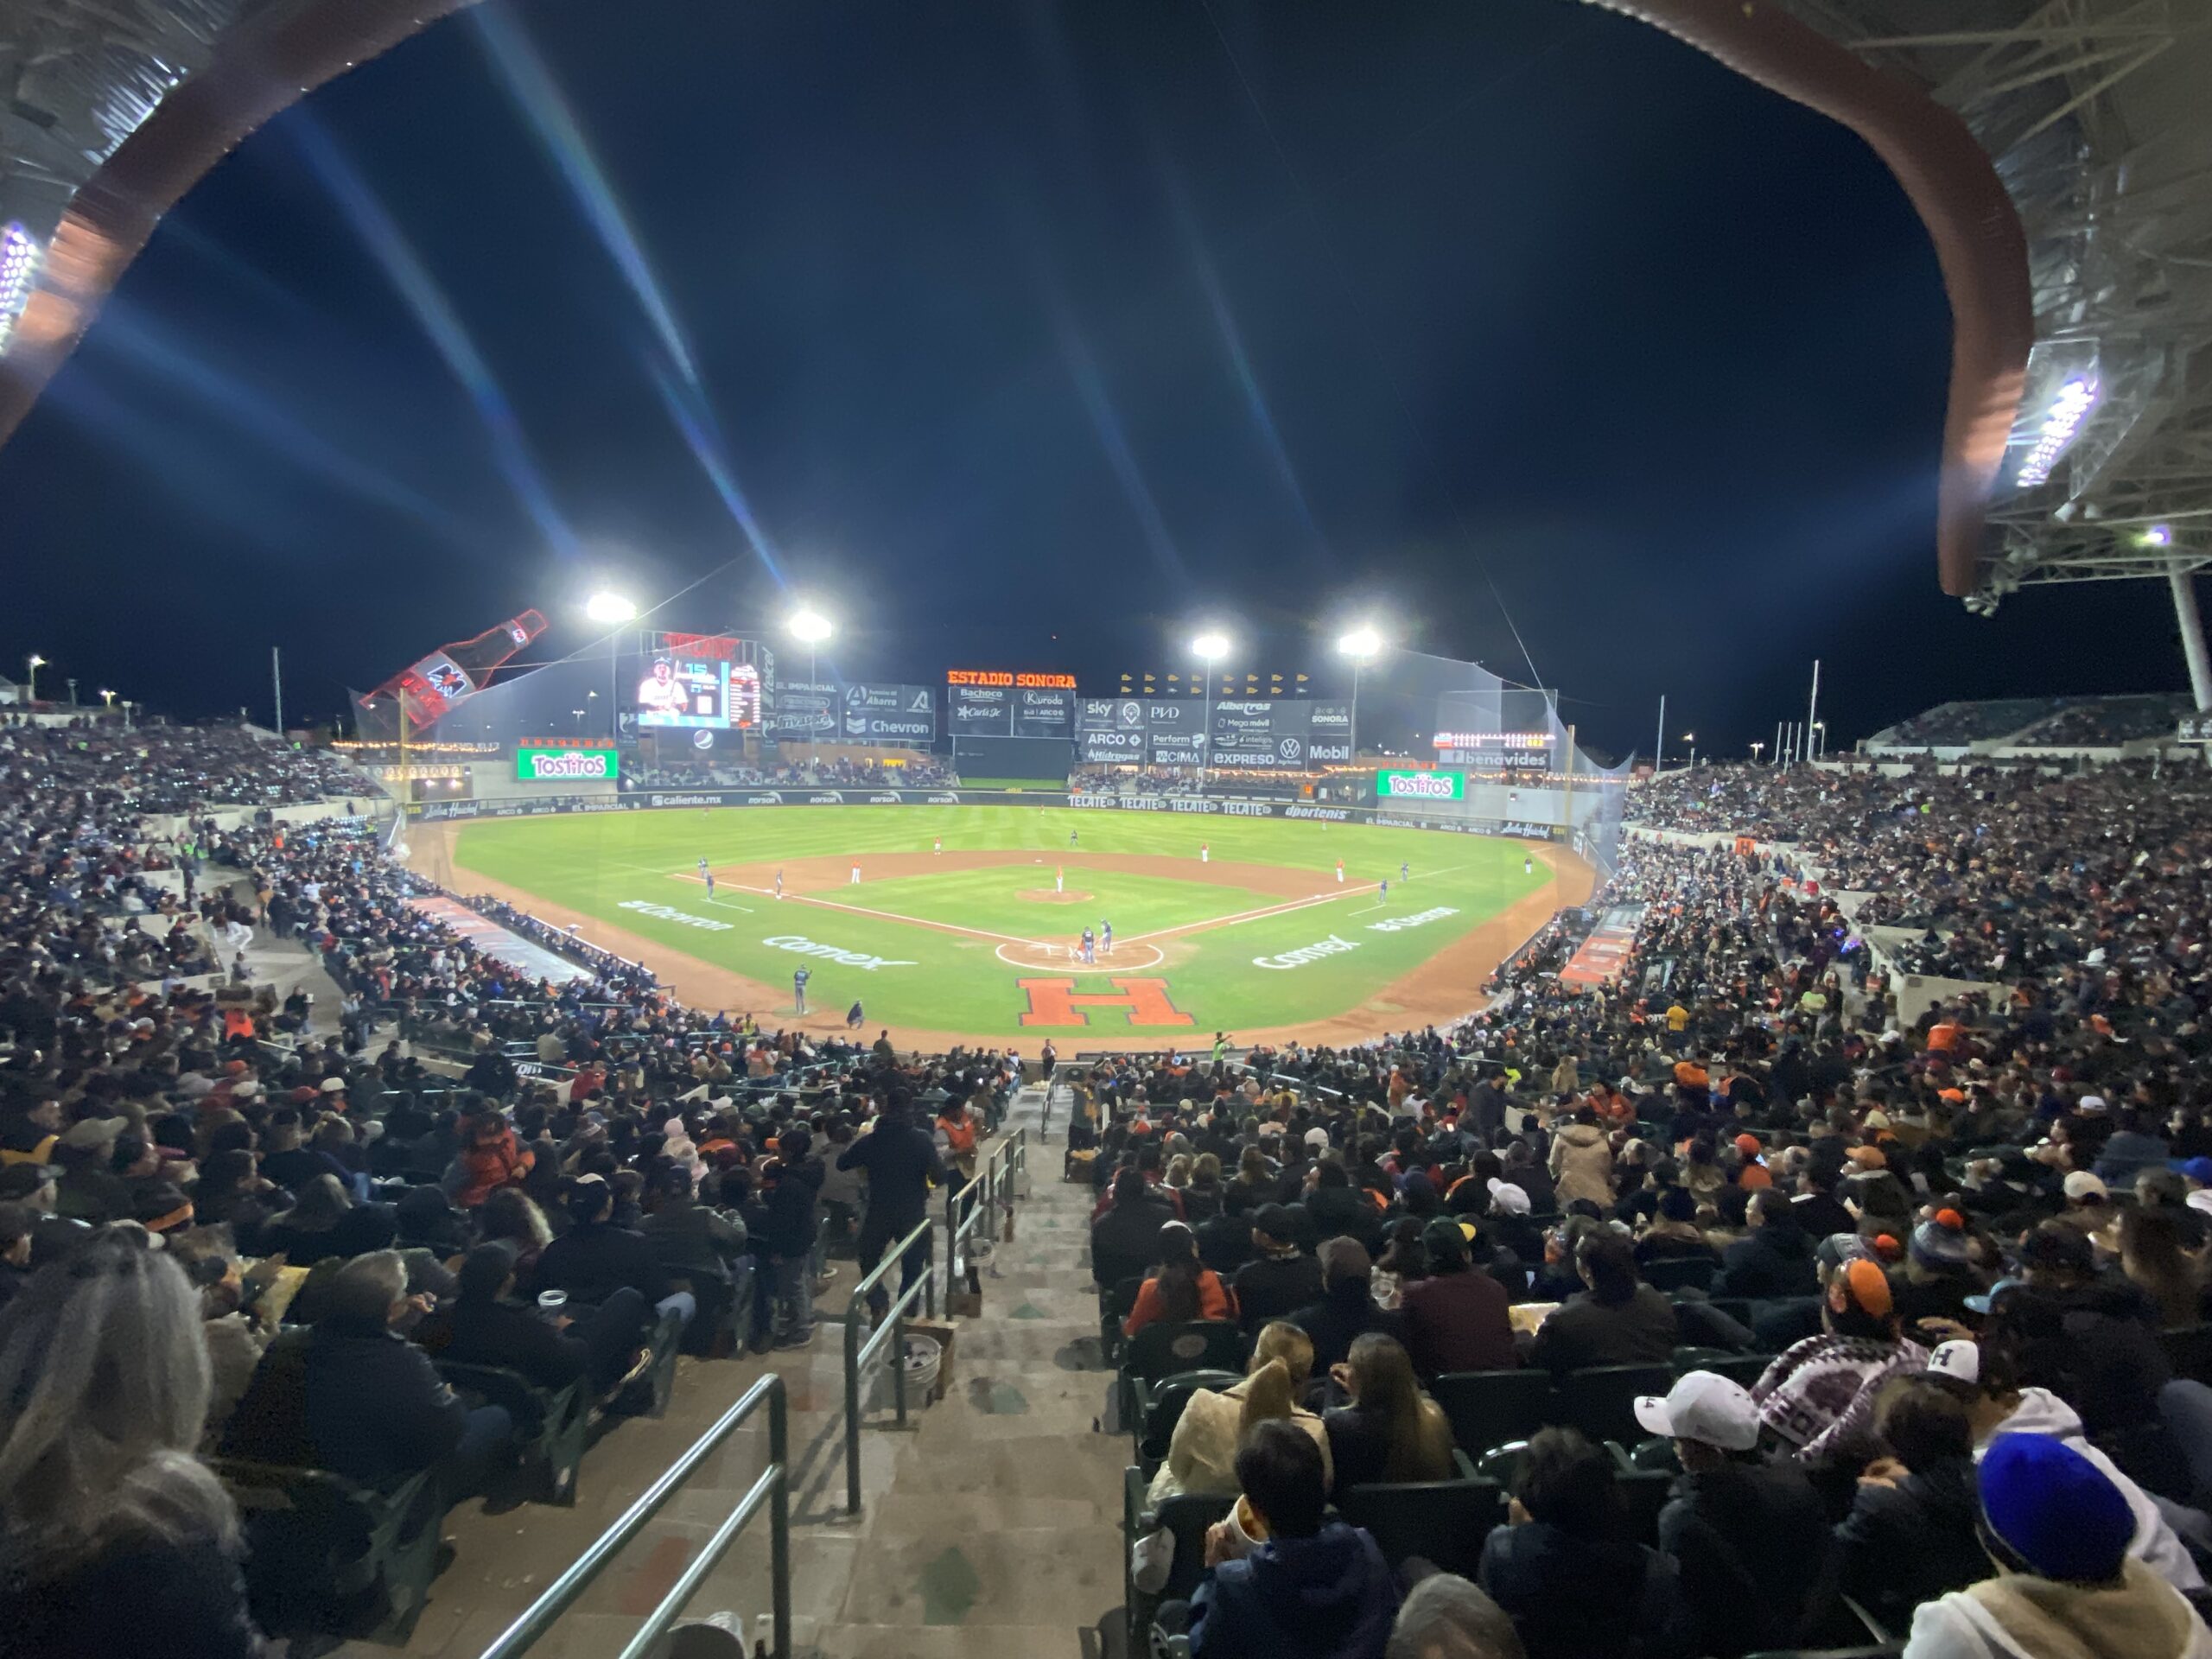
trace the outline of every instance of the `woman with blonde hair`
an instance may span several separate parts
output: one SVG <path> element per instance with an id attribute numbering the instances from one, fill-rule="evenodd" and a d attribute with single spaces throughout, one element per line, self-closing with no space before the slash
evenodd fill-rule
<path id="1" fill-rule="evenodd" d="M 144 1650 L 149 1611 L 159 1618 L 162 1648 L 201 1659 L 252 1659 L 263 1647 L 245 1605 L 237 1512 L 219 1482 L 191 1454 L 207 1417 L 211 1372 L 198 1300 L 180 1268 L 137 1238 L 110 1232 L 36 1274 L 0 1317 L 0 1616 L 1 1645 L 47 1659 L 86 1659 Z"/>
<path id="2" fill-rule="evenodd" d="M 1339 1478 L 1344 1485 L 1437 1481 L 1452 1478 L 1454 1440 L 1449 1421 L 1440 1407 L 1421 1392 L 1407 1349 L 1389 1335 L 1370 1332 L 1354 1340 L 1346 1362 L 1332 1368 L 1332 1378 L 1349 1398 L 1349 1405 L 1326 1412 L 1324 1421 Z"/>
<path id="3" fill-rule="evenodd" d="M 1290 1421 L 1313 1436 L 1321 1451 L 1325 1477 L 1330 1473 L 1329 1439 L 1319 1417 L 1296 1404 L 1310 1377 L 1314 1356 L 1310 1338 L 1287 1321 L 1275 1321 L 1262 1327 L 1245 1380 L 1224 1391 L 1200 1389 L 1192 1394 L 1174 1430 L 1167 1457 L 1151 1483 L 1148 1501 L 1154 1504 L 1182 1492 L 1236 1493 L 1240 1488 L 1234 1471 L 1235 1452 L 1246 1431 L 1258 1421 L 1280 1419 Z"/>

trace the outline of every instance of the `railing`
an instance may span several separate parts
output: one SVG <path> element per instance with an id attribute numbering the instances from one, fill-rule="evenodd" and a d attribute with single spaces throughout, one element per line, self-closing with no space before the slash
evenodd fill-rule
<path id="1" fill-rule="evenodd" d="M 617 1659 L 642 1659 L 658 1646 L 688 1601 L 765 1503 L 770 1510 L 773 1659 L 791 1659 L 790 1479 L 786 1395 L 781 1376 L 764 1376 L 486 1649 L 480 1659 L 517 1659 L 533 1647 L 664 1505 L 677 1486 L 706 1460 L 766 1402 L 769 1411 L 769 1465 L 676 1580 Z"/>
<path id="2" fill-rule="evenodd" d="M 992 1148 L 974 1179 L 963 1187 L 947 1195 L 945 1221 L 947 1243 L 945 1267 L 948 1296 L 964 1260 L 966 1242 L 980 1224 L 988 1235 L 993 1216 L 1001 1205 L 1010 1205 L 1014 1175 L 1027 1170 L 1027 1139 L 1026 1128 L 1017 1128 Z"/>
<path id="3" fill-rule="evenodd" d="M 908 1418 L 903 1344 L 905 1315 L 917 1296 L 924 1297 L 926 1317 L 936 1317 L 934 1221 L 925 1217 L 915 1229 L 888 1249 L 880 1263 L 855 1286 L 844 1326 L 845 1439 L 848 1514 L 858 1515 L 861 1504 L 860 1465 L 861 1388 L 863 1368 L 887 1343 L 895 1344 L 891 1361 L 897 1421 L 903 1427 Z M 909 1252 L 918 1248 L 923 1252 L 924 1268 L 914 1282 L 901 1290 L 864 1344 L 860 1338 L 868 1295 L 891 1273 L 902 1266 Z"/>

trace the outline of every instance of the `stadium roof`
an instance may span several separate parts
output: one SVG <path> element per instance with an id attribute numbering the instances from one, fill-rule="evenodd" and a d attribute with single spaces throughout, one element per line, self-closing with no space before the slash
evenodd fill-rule
<path id="1" fill-rule="evenodd" d="M 2026 582 L 2159 575 L 2212 561 L 2212 5 L 2195 0 L 1592 0 L 1659 27 L 1859 132 L 1891 168 L 1930 229 L 1955 312 L 1954 365 L 1939 499 L 1939 573 L 1944 589 L 1981 608 Z M 472 0 L 10 0 L 0 22 L 0 442 L 14 430 L 167 209 L 244 136 L 306 92 Z"/>

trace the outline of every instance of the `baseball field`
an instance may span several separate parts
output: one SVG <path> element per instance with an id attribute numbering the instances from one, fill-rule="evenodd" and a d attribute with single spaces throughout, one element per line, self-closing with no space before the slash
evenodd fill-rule
<path id="1" fill-rule="evenodd" d="M 1068 1053 L 1084 1046 L 1205 1045 L 1218 1029 L 1239 1041 L 1344 1042 L 1471 1012 L 1486 974 L 1561 906 L 1587 899 L 1589 869 L 1560 847 L 1451 833 L 1360 824 L 999 805 L 680 809 L 420 825 L 412 835 L 415 862 L 460 893 L 493 893 L 649 967 L 690 1005 L 751 1012 L 766 1025 L 795 1020 L 794 971 L 808 969 L 806 1027 L 838 1030 L 856 1001 L 868 1027 L 919 1047 L 982 1041 L 1033 1050 L 1050 1036 Z"/>

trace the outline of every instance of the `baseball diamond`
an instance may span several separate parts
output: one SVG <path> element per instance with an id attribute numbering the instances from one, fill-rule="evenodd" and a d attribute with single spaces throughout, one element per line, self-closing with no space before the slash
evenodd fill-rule
<path id="1" fill-rule="evenodd" d="M 1186 1044 L 1223 1029 L 1244 1040 L 1344 1042 L 1463 1015 L 1478 1005 L 1483 979 L 1559 908 L 1589 898 L 1590 867 L 1564 847 L 1390 825 L 1281 818 L 1208 819 L 994 804 L 872 809 L 801 805 L 779 811 L 654 810 L 419 825 L 412 858 L 458 892 L 491 893 L 650 968 L 688 1002 L 793 1023 L 792 969 L 812 970 L 805 1026 L 836 1028 L 853 1002 L 903 1043 L 1036 1046 L 1047 1038 L 1124 1043 L 1142 1033 Z"/>

